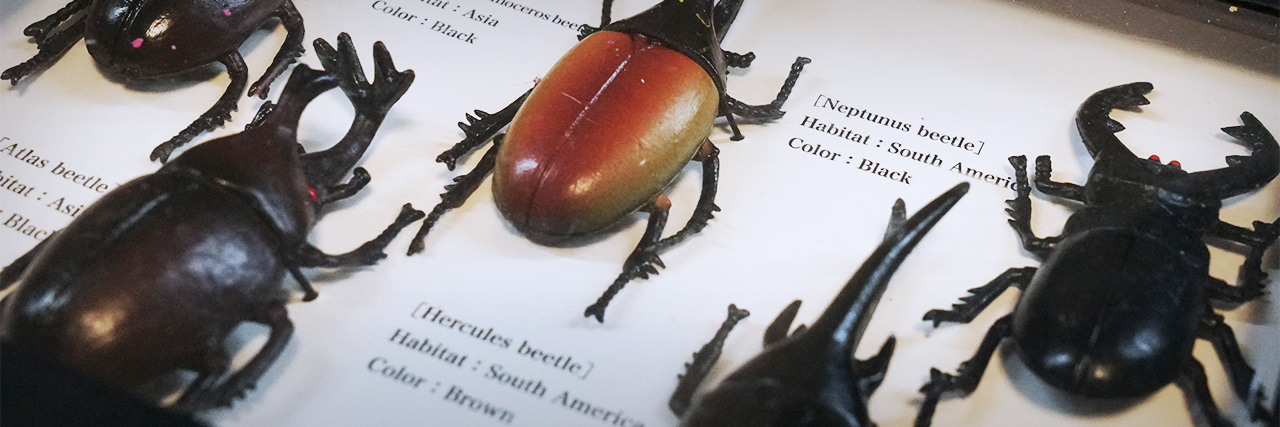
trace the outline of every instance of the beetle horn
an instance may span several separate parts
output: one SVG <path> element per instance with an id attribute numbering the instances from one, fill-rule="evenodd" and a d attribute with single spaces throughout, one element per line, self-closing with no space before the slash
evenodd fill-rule
<path id="1" fill-rule="evenodd" d="M 1144 95 L 1153 91 L 1153 84 L 1145 82 L 1136 82 L 1100 90 L 1089 97 L 1081 104 L 1077 112 L 1076 124 L 1082 140 L 1092 157 L 1096 159 L 1101 152 L 1124 154 L 1136 159 L 1134 155 L 1114 134 L 1125 129 L 1123 125 L 1108 116 L 1114 108 L 1129 111 L 1138 111 L 1139 107 L 1151 103 Z"/>
<path id="2" fill-rule="evenodd" d="M 1225 159 L 1229 167 L 1192 173 L 1180 179 L 1175 184 L 1184 194 L 1201 194 L 1214 199 L 1221 200 L 1255 190 L 1268 183 L 1280 173 L 1280 146 L 1275 138 L 1254 115 L 1248 112 L 1243 112 L 1240 117 L 1242 122 L 1241 126 L 1223 128 L 1222 131 L 1244 143 L 1253 152 L 1248 156 L 1229 156 Z"/>
<path id="3" fill-rule="evenodd" d="M 832 342 L 828 349 L 835 352 L 830 356 L 847 359 L 859 342 L 879 300 L 886 289 L 891 277 L 914 247 L 924 236 L 959 200 L 969 190 L 969 183 L 963 182 L 950 189 L 924 207 L 889 235 L 866 260 L 828 307 L 804 334 L 819 339 L 829 338 Z"/>

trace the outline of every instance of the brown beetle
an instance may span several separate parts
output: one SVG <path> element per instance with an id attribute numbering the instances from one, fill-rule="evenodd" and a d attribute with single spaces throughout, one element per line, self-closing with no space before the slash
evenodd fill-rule
<path id="1" fill-rule="evenodd" d="M 339 181 L 362 156 L 389 109 L 413 82 L 413 71 L 397 72 L 385 47 L 380 42 L 374 45 L 375 80 L 368 83 L 350 38 L 342 33 L 336 50 L 321 39 L 314 42 L 324 73 L 300 64 L 293 72 L 274 111 L 261 115 L 248 130 L 193 147 L 153 174 L 129 182 L 101 198 L 64 229 L 41 243 L 0 272 L 0 289 L 18 285 L 0 307 L 0 338 L 65 363 L 98 379 L 135 392 L 183 368 L 198 374 L 177 403 L 180 409 L 195 410 L 227 404 L 255 383 L 285 347 L 293 328 L 284 306 L 290 295 L 281 285 L 287 272 L 299 282 L 309 301 L 317 295 L 299 271 L 301 267 L 367 266 L 386 256 L 382 251 L 402 228 L 424 216 L 407 204 L 395 222 L 378 237 L 346 255 L 327 255 L 305 241 L 321 207 L 352 195 L 369 182 L 369 174 L 359 167 L 348 184 Z M 348 134 L 331 149 L 301 154 L 295 133 L 302 110 L 316 95 L 340 86 L 355 107 L 356 115 Z M 228 377 L 229 357 L 223 343 L 234 328 L 245 321 L 267 324 L 271 334 L 260 351 L 244 366 Z"/>

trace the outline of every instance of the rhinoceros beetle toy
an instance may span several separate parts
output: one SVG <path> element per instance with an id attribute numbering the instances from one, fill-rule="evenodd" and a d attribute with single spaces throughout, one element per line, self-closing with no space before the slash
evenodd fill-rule
<path id="1" fill-rule="evenodd" d="M 1254 372 L 1244 358 L 1232 331 L 1210 303 L 1240 304 L 1263 295 L 1262 256 L 1280 231 L 1276 223 L 1255 222 L 1253 231 L 1219 221 L 1221 200 L 1257 189 L 1273 179 L 1280 170 L 1280 150 L 1274 137 L 1248 111 L 1241 115 L 1243 126 L 1224 128 L 1224 132 L 1244 142 L 1252 152 L 1249 156 L 1228 156 L 1226 169 L 1187 173 L 1177 163 L 1137 157 L 1113 135 L 1124 127 L 1109 117 L 1111 109 L 1139 110 L 1153 85 L 1140 82 L 1105 89 L 1089 97 L 1078 110 L 1076 121 L 1082 140 L 1095 162 L 1085 186 L 1050 181 L 1051 163 L 1047 155 L 1037 158 L 1035 185 L 1042 193 L 1085 204 L 1069 218 L 1060 237 L 1037 238 L 1030 228 L 1030 205 L 1025 156 L 1009 159 L 1016 170 L 1017 197 L 1009 202 L 1010 221 L 1026 250 L 1043 261 L 1041 267 L 1012 268 L 984 286 L 975 288 L 950 310 L 931 310 L 923 316 L 926 321 L 968 323 L 1011 285 L 1023 291 L 1012 313 L 994 322 L 973 358 L 961 364 L 956 376 L 933 369 L 915 425 L 929 426 L 941 394 L 956 391 L 966 394 L 974 391 L 996 348 L 1007 338 L 1030 370 L 1047 383 L 1072 395 L 1124 403 L 1149 395 L 1173 381 L 1181 387 L 1200 416 L 1214 426 L 1232 425 L 1217 409 L 1208 390 L 1204 369 L 1190 352 L 1197 337 L 1211 341 L 1219 353 L 1235 392 L 1247 401 Z M 1210 276 L 1206 236 L 1246 245 L 1248 249 L 1236 287 Z"/>
<path id="2" fill-rule="evenodd" d="M 288 33 L 283 45 L 262 77 L 250 86 L 248 94 L 265 99 L 271 83 L 303 52 L 303 19 L 290 0 L 176 0 L 158 1 L 136 0 L 72 0 L 65 7 L 26 28 L 23 32 L 37 43 L 38 53 L 30 59 L 0 73 L 0 77 L 14 84 L 37 69 L 54 61 L 82 37 L 92 58 L 103 68 L 130 80 L 145 80 L 197 70 L 216 62 L 223 64 L 231 78 L 231 84 L 215 104 L 180 133 L 152 150 L 151 159 L 165 161 L 173 150 L 185 144 L 201 133 L 222 125 L 236 108 L 238 98 L 248 83 L 247 67 L 237 49 L 264 23 L 273 18 L 279 19 Z"/>
<path id="3" fill-rule="evenodd" d="M 413 71 L 397 72 L 386 48 L 380 42 L 374 45 L 375 79 L 368 83 L 349 36 L 341 34 L 336 50 L 321 39 L 314 46 L 325 72 L 300 65 L 292 73 L 277 106 L 243 132 L 201 144 L 182 154 L 153 174 L 132 181 L 104 196 L 64 229 L 45 240 L 0 272 L 0 288 L 18 285 L 0 307 L 0 337 L 22 347 L 45 354 L 98 379 L 134 391 L 182 368 L 198 373 L 175 405 L 187 411 L 223 405 L 252 386 L 284 348 L 293 330 L 285 308 L 290 293 L 281 285 L 287 272 L 299 282 L 309 301 L 317 295 L 299 268 L 369 265 L 386 256 L 382 251 L 401 229 L 425 215 L 408 205 L 381 235 L 348 254 L 327 255 L 306 241 L 322 207 L 352 195 L 369 182 L 369 173 L 358 167 L 349 183 L 339 181 L 364 154 L 387 112 L 413 82 Z M 348 133 L 331 149 L 303 154 L 295 138 L 299 117 L 312 98 L 339 86 L 355 106 L 356 116 Z M 271 331 L 265 345 L 242 368 L 225 378 L 230 360 L 222 342 L 237 325 L 245 321 L 265 324 Z"/>
<path id="4" fill-rule="evenodd" d="M 726 117 L 737 139 L 742 139 L 733 116 L 757 120 L 777 119 L 807 59 L 798 57 L 776 99 L 769 105 L 749 106 L 731 98 L 725 92 L 726 67 L 747 67 L 755 56 L 723 52 L 719 46 L 743 0 L 667 0 L 631 18 L 610 23 L 611 0 L 605 0 L 601 28 L 584 27 L 580 43 L 567 53 L 532 90 L 495 114 L 478 111 L 461 124 L 466 138 L 436 158 L 453 170 L 458 158 L 492 139 L 493 143 L 473 171 L 455 178 L 416 235 L 408 254 L 423 251 L 425 235 L 447 210 L 461 206 L 490 172 L 494 172 L 493 191 L 497 206 L 509 223 L 531 240 L 543 244 L 554 244 L 607 229 L 638 210 L 648 212 L 648 225 L 640 243 L 625 262 L 621 274 L 585 315 L 602 320 L 607 304 L 628 281 L 657 273 L 660 253 L 703 229 L 718 208 L 714 203 L 718 177 L 718 149 L 707 139 L 717 116 Z M 662 239 L 671 201 L 662 193 L 689 161 L 701 162 L 703 170 L 702 192 L 694 213 L 683 230 Z M 497 133 L 510 123 L 506 135 Z"/>
<path id="5" fill-rule="evenodd" d="M 918 242 L 968 190 L 968 183 L 962 183 L 937 198 L 907 220 L 901 199 L 896 203 L 885 239 L 854 275 L 814 324 L 807 328 L 801 326 L 788 337 L 788 332 L 800 306 L 799 300 L 790 304 L 767 329 L 764 336 L 765 352 L 751 360 L 694 403 L 692 397 L 719 357 L 728 334 L 737 322 L 749 314 L 730 305 L 728 318 L 712 340 L 695 354 L 670 401 L 670 407 L 681 419 L 681 427 L 765 427 L 780 426 L 803 427 L 874 427 L 868 414 L 867 400 L 884 378 L 896 341 L 892 336 L 884 343 L 876 356 L 864 361 L 851 358 L 892 275 Z"/>

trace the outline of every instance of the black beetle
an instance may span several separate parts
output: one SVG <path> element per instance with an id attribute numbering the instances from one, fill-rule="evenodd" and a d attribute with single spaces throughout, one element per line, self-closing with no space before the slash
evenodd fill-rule
<path id="1" fill-rule="evenodd" d="M 382 251 L 402 228 L 425 215 L 406 204 L 396 221 L 375 239 L 344 255 L 327 255 L 307 242 L 307 235 L 324 205 L 353 195 L 370 181 L 368 173 L 359 167 L 348 184 L 339 181 L 363 155 L 386 114 L 414 80 L 413 71 L 397 72 L 382 42 L 374 44 L 375 80 L 368 83 L 350 38 L 341 33 L 337 50 L 318 38 L 313 46 L 325 69 L 324 73 L 300 64 L 294 70 L 274 111 L 263 114 L 246 131 L 204 143 L 183 153 L 154 174 L 138 178 L 105 195 L 71 223 L 0 272 L 0 289 L 18 285 L 0 307 L 0 338 L 44 354 L 103 381 L 134 391 L 181 368 L 198 373 L 176 405 L 192 411 L 225 404 L 254 384 L 283 349 L 293 330 L 285 308 L 290 293 L 281 285 L 287 272 L 299 282 L 309 300 L 317 296 L 299 268 L 369 265 L 386 256 Z M 295 134 L 302 110 L 316 95 L 340 86 L 355 107 L 356 115 L 348 134 L 329 150 L 302 154 Z M 237 325 L 246 321 L 267 324 L 271 334 L 260 351 L 241 369 L 224 379 L 230 363 L 222 342 Z"/>
<path id="2" fill-rule="evenodd" d="M 1241 116 L 1244 125 L 1222 129 L 1252 149 L 1251 156 L 1228 156 L 1226 168 L 1188 174 L 1177 163 L 1138 158 L 1113 135 L 1124 127 L 1109 117 L 1111 109 L 1138 111 L 1153 85 L 1140 82 L 1105 89 L 1089 97 L 1078 110 L 1076 123 L 1083 142 L 1095 161 L 1086 186 L 1050 181 L 1051 164 L 1047 155 L 1037 158 L 1035 185 L 1042 193 L 1085 204 L 1068 219 L 1061 236 L 1038 238 L 1032 233 L 1025 156 L 1009 158 L 1017 173 L 1017 195 L 1007 211 L 1025 249 L 1043 261 L 1041 267 L 1012 268 L 983 287 L 975 288 L 950 310 L 930 310 L 923 319 L 934 322 L 969 322 L 1010 285 L 1023 291 L 1012 314 L 1000 318 L 988 332 L 975 356 L 961 365 L 956 376 L 933 369 L 915 425 L 929 426 L 940 395 L 949 391 L 973 392 L 998 345 L 1008 337 L 1023 361 L 1040 379 L 1073 395 L 1124 402 L 1150 394 L 1175 381 L 1212 426 L 1231 426 L 1211 400 L 1202 365 L 1190 353 L 1197 337 L 1211 341 L 1221 357 L 1236 393 L 1247 400 L 1254 372 L 1241 353 L 1232 330 L 1210 304 L 1216 302 L 1239 304 L 1263 295 L 1262 255 L 1276 239 L 1280 226 L 1255 221 L 1253 232 L 1218 220 L 1221 200 L 1257 189 L 1280 173 L 1280 146 L 1258 120 L 1246 111 Z M 1237 287 L 1208 275 L 1209 254 L 1204 237 L 1217 237 L 1249 247 Z"/>
<path id="3" fill-rule="evenodd" d="M 566 54 L 533 89 L 494 115 L 477 110 L 460 126 L 467 137 L 435 159 L 453 169 L 458 158 L 492 139 L 494 143 L 473 171 L 454 179 L 413 240 L 409 255 L 423 250 L 426 233 L 447 210 L 461 206 L 492 170 L 495 202 L 507 221 L 532 241 L 552 245 L 607 229 L 638 210 L 649 213 L 648 228 L 611 286 L 584 314 L 602 321 L 606 305 L 629 281 L 655 274 L 663 265 L 658 254 L 701 230 L 719 208 L 714 204 L 719 169 L 718 151 L 707 138 L 718 116 L 726 117 L 737 139 L 742 139 L 733 116 L 756 120 L 777 119 L 808 58 L 798 58 L 773 103 L 751 107 L 728 96 L 725 91 L 726 67 L 748 67 L 754 56 L 721 51 L 720 43 L 741 7 L 742 0 L 665 0 L 643 13 L 610 23 L 611 0 L 605 0 L 601 29 L 584 26 L 580 43 Z M 663 193 L 690 161 L 701 162 L 703 170 L 702 192 L 693 215 L 681 231 L 662 239 L 670 202 Z M 497 134 L 510 123 L 507 134 Z"/>
<path id="4" fill-rule="evenodd" d="M 788 337 L 790 326 L 799 309 L 801 301 L 792 302 L 766 330 L 764 337 L 765 352 L 748 362 L 695 402 L 691 402 L 693 394 L 720 356 L 726 337 L 735 324 L 749 313 L 730 305 L 728 318 L 712 340 L 695 354 L 670 401 L 671 410 L 682 418 L 681 426 L 690 427 L 758 426 L 869 427 L 874 425 L 867 412 L 867 399 L 883 380 L 896 343 L 892 336 L 882 345 L 877 355 L 867 360 L 851 360 L 876 307 L 895 271 L 918 242 L 969 189 L 968 183 L 961 183 L 940 196 L 907 220 L 901 199 L 895 204 L 885 240 L 868 258 L 814 324 L 806 329 L 803 325 Z"/>
<path id="5" fill-rule="evenodd" d="M 128 79 L 149 79 L 192 71 L 218 61 L 224 65 L 231 77 L 231 84 L 215 104 L 179 134 L 154 149 L 150 159 L 165 161 L 174 150 L 201 133 L 222 125 L 236 108 L 238 97 L 248 83 L 247 68 L 237 48 L 268 19 L 278 18 L 288 32 L 284 44 L 263 76 L 250 87 L 248 94 L 266 99 L 270 84 L 303 52 L 303 19 L 290 0 L 197 0 L 193 1 L 119 0 L 72 0 L 69 4 L 46 18 L 25 28 L 24 34 L 34 39 L 39 52 L 32 58 L 0 73 L 0 79 L 10 80 L 14 86 L 23 77 L 54 60 L 83 37 L 88 51 L 99 65 Z"/>

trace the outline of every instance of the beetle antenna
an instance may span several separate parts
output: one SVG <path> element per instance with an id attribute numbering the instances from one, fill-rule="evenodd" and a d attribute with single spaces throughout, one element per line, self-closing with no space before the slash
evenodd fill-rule
<path id="1" fill-rule="evenodd" d="M 824 312 L 804 335 L 815 337 L 830 337 L 833 345 L 827 349 L 836 357 L 847 359 L 860 340 L 877 304 L 887 287 L 889 280 L 905 258 L 930 229 L 950 210 L 969 189 L 968 182 L 962 182 L 935 199 L 901 225 L 895 225 L 896 221 L 891 219 L 891 226 L 899 229 L 892 232 L 866 260 Z"/>

